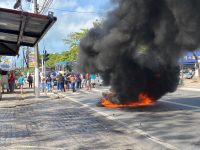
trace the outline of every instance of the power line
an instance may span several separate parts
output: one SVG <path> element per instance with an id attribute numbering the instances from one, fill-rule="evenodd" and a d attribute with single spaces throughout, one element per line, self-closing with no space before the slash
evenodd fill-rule
<path id="1" fill-rule="evenodd" d="M 54 0 L 49 1 L 49 3 L 47 4 L 47 8 L 45 9 L 43 13 L 46 13 L 50 7 L 53 1 Z"/>
<path id="2" fill-rule="evenodd" d="M 41 14 L 45 14 L 47 12 L 53 1 L 54 0 L 48 0 L 44 2 L 40 11 Z"/>
<path id="3" fill-rule="evenodd" d="M 49 7 L 52 5 L 53 1 L 54 0 L 48 0 L 44 1 L 44 2 L 42 6 L 38 6 L 42 9 L 38 12 L 41 14 L 45 14 L 49 9 L 51 10 L 65 12 L 69 13 L 73 13 L 88 14 L 105 14 L 108 12 L 98 11 L 84 11 L 70 10 L 61 9 Z M 55 1 L 53 5 L 55 5 L 55 2 L 57 1 Z"/>
<path id="4" fill-rule="evenodd" d="M 104 14 L 107 12 L 100 12 L 90 11 L 92 12 L 83 11 L 69 10 L 60 9 L 52 8 L 49 7 L 48 9 L 53 10 L 65 12 L 72 13 L 83 13 L 96 14 Z"/>
<path id="5" fill-rule="evenodd" d="M 44 2 L 41 9 L 39 13 L 41 13 L 43 10 L 47 1 L 44 1 Z"/>

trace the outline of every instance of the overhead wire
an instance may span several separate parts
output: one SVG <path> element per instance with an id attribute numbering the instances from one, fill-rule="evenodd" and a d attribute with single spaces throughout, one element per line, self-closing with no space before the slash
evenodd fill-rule
<path id="1" fill-rule="evenodd" d="M 53 3 L 53 1 L 54 0 L 46 0 L 43 5 L 44 6 L 38 6 L 43 8 L 41 8 L 41 13 L 43 14 L 47 12 L 49 9 L 52 10 L 65 12 L 72 13 L 84 13 L 99 14 L 104 14 L 108 12 L 98 11 L 99 12 L 95 11 L 82 11 L 72 10 L 68 10 L 53 8 L 54 5 L 55 5 L 56 1 Z M 51 4 L 52 6 L 52 8 L 51 6 L 50 8 Z M 54 4 L 53 5 L 52 4 L 52 3 Z"/>
<path id="2" fill-rule="evenodd" d="M 53 1 L 54 0 L 48 0 L 44 2 L 40 11 L 41 14 L 45 14 L 47 12 Z"/>
<path id="3" fill-rule="evenodd" d="M 52 1 L 49 1 L 48 5 L 47 3 L 47 8 L 43 10 L 45 11 L 43 12 L 44 14 L 47 13 L 47 12 L 49 9 L 53 1 L 54 0 L 50 0 Z"/>
<path id="4" fill-rule="evenodd" d="M 41 13 L 45 6 L 46 2 L 47 1 L 44 1 L 42 6 L 41 7 L 41 8 L 39 12 L 40 13 Z"/>
<path id="5" fill-rule="evenodd" d="M 85 13 L 98 14 L 104 14 L 108 12 L 102 12 L 90 11 L 86 12 L 88 11 L 80 11 L 72 10 L 68 10 L 53 8 L 49 7 L 48 9 L 52 10 L 65 12 L 72 13 Z"/>

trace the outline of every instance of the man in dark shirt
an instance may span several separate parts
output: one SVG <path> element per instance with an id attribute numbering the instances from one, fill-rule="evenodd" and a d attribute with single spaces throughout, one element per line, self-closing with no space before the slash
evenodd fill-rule
<path id="1" fill-rule="evenodd" d="M 30 73 L 27 80 L 29 84 L 29 88 L 32 88 L 33 78 L 31 75 Z"/>

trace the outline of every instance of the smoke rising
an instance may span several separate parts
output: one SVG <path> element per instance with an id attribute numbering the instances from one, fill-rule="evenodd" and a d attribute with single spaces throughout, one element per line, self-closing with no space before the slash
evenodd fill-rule
<path id="1" fill-rule="evenodd" d="M 79 65 L 83 72 L 96 73 L 100 73 L 106 85 L 111 85 L 113 90 L 117 93 L 120 102 L 124 103 L 127 101 L 137 101 L 139 93 L 144 92 L 156 100 L 168 92 L 173 92 L 176 90 L 179 80 L 179 71 L 177 61 L 181 54 L 187 50 L 191 51 L 196 49 L 199 47 L 200 39 L 200 12 L 200 0 L 116 0 L 112 2 L 117 5 L 115 9 L 107 14 L 107 18 L 101 27 L 92 28 L 86 36 L 80 43 L 80 51 L 78 59 Z"/>

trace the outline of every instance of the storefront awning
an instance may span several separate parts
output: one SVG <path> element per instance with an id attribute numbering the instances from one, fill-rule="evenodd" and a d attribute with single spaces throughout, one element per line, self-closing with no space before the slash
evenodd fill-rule
<path id="1" fill-rule="evenodd" d="M 55 22 L 57 18 L 52 16 L 52 15 L 47 16 L 38 14 L 31 13 L 20 11 L 10 9 L 0 8 L 0 55 L 13 56 L 17 55 L 19 51 L 19 47 L 22 46 L 28 46 L 32 47 L 39 42 Z"/>

